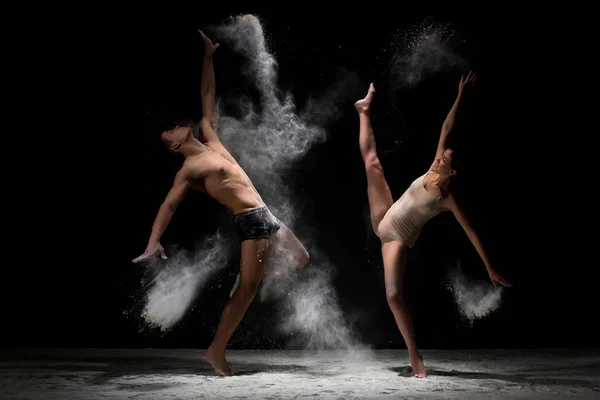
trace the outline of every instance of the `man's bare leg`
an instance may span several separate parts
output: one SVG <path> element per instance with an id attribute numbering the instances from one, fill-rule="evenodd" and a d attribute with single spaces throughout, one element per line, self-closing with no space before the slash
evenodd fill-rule
<path id="1" fill-rule="evenodd" d="M 292 231 L 284 224 L 280 221 L 280 229 L 271 237 L 269 258 L 266 269 L 275 275 L 300 269 L 309 263 L 309 254 L 303 245 Z"/>
<path id="2" fill-rule="evenodd" d="M 263 272 L 268 253 L 269 239 L 252 239 L 243 241 L 241 247 L 241 256 L 240 277 L 239 286 L 225 307 L 222 314 L 221 319 L 214 338 L 208 349 L 206 350 L 205 357 L 213 367 L 218 375 L 229 376 L 231 372 L 225 356 L 226 346 L 231 336 L 241 321 L 250 304 L 256 295 L 257 289 L 263 276 Z"/>
<path id="3" fill-rule="evenodd" d="M 374 231 L 377 235 L 379 224 L 393 203 L 392 196 L 384 175 L 384 172 L 377 154 L 376 145 L 371 122 L 371 104 L 374 98 L 375 89 L 372 83 L 365 98 L 355 102 L 355 107 L 359 114 L 360 125 L 359 136 L 359 145 L 361 153 L 366 168 L 368 198 L 372 225 Z"/>
<path id="4" fill-rule="evenodd" d="M 269 247 L 269 254 L 264 272 L 265 286 L 269 277 L 280 276 L 298 270 L 305 266 L 310 260 L 309 254 L 306 249 L 293 232 L 283 223 L 279 221 L 280 229 L 270 238 Z M 240 275 L 239 272 L 233 287 L 230 293 L 230 298 L 235 292 L 239 284 Z"/>
<path id="5" fill-rule="evenodd" d="M 265 267 L 264 278 L 260 290 L 260 300 L 266 300 L 269 298 L 276 298 L 291 290 L 296 283 L 298 278 L 297 274 L 309 261 L 309 255 L 305 248 L 292 231 L 284 224 L 280 222 L 280 229 L 271 238 L 269 245 L 269 255 L 267 263 Z"/>
<path id="6" fill-rule="evenodd" d="M 424 378 L 426 375 L 426 370 L 420 353 L 417 347 L 412 317 L 404 300 L 403 295 L 403 284 L 408 251 L 408 247 L 401 243 L 396 241 L 382 243 L 382 251 L 384 266 L 386 294 L 387 300 L 398 327 L 405 341 L 409 353 L 409 357 L 413 370 L 414 376 L 418 378 Z"/>

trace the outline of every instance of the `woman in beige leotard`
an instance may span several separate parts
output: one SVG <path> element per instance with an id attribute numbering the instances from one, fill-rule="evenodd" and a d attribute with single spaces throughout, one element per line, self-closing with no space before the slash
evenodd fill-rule
<path id="1" fill-rule="evenodd" d="M 414 180 L 410 186 L 398 200 L 394 202 L 377 155 L 370 117 L 370 108 L 375 92 L 373 84 L 370 85 L 367 96 L 354 104 L 360 119 L 359 147 L 365 164 L 368 186 L 368 197 L 373 230 L 381 240 L 386 292 L 388 303 L 407 346 L 411 363 L 415 377 L 426 377 L 426 370 L 420 353 L 416 345 L 412 319 L 403 298 L 402 289 L 408 250 L 414 245 L 424 224 L 434 216 L 444 211 L 451 211 L 465 231 L 484 263 L 492 283 L 507 286 L 512 286 L 495 271 L 476 233 L 455 200 L 449 188 L 456 171 L 451 168 L 452 150 L 446 146 L 449 135 L 453 129 L 457 112 L 465 91 L 475 84 L 476 75 L 470 72 L 466 77 L 462 76 L 458 88 L 458 95 L 442 127 L 440 138 L 434 161 L 428 171 Z"/>

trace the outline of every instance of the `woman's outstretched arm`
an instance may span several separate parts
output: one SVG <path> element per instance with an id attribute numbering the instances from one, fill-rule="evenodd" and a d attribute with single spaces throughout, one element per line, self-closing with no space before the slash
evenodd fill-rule
<path id="1" fill-rule="evenodd" d="M 499 275 L 493 267 L 486 251 L 477 233 L 466 216 L 463 209 L 458 205 L 453 195 L 449 194 L 445 200 L 445 206 L 452 212 L 472 243 L 484 263 L 489 276 L 489 277 L 495 287 L 497 283 L 507 287 L 512 287 L 512 284 Z"/>

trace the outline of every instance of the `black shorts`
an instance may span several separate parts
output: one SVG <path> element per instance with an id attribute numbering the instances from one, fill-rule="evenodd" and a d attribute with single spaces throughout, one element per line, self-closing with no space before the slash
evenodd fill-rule
<path id="1" fill-rule="evenodd" d="M 233 215 L 233 222 L 236 227 L 240 241 L 241 242 L 251 239 L 268 238 L 280 229 L 279 221 L 277 220 L 266 206 L 239 213 Z"/>

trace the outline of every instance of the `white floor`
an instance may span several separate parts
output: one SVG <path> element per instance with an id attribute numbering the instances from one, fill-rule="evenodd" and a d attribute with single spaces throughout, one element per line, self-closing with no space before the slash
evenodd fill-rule
<path id="1" fill-rule="evenodd" d="M 0 399 L 67 399 L 71 400 L 122 399 L 338 399 L 600 399 L 600 349 L 584 350 L 482 350 L 446 351 L 422 350 L 429 375 L 426 379 L 413 379 L 406 352 L 402 350 L 377 350 L 351 354 L 328 351 L 228 351 L 228 359 L 236 376 L 225 378 L 215 376 L 200 350 L 182 349 L 65 349 L 0 350 Z"/>

